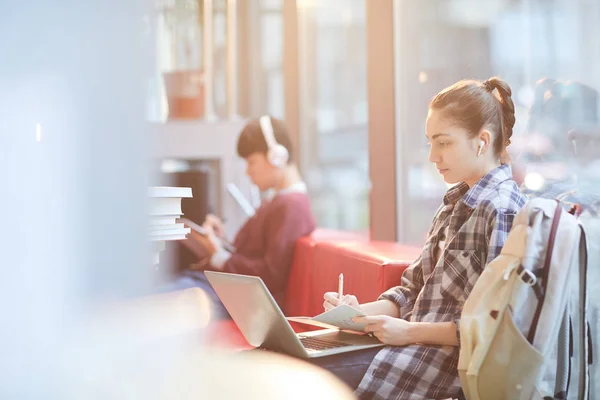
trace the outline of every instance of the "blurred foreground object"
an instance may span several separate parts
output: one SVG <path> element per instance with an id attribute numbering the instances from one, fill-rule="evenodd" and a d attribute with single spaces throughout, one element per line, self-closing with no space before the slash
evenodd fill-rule
<path id="1" fill-rule="evenodd" d="M 55 398 L 68 399 L 192 399 L 305 399 L 341 400 L 354 398 L 350 390 L 327 371 L 296 359 L 264 351 L 236 352 L 211 349 L 202 346 L 204 330 L 209 320 L 209 299 L 199 288 L 184 290 L 122 301 L 111 306 L 102 306 L 87 319 L 59 360 L 60 371 Z"/>
<path id="2" fill-rule="evenodd" d="M 237 399 L 342 400 L 355 398 L 351 391 L 341 382 L 327 371 L 298 360 L 273 353 L 263 352 L 252 352 L 242 356 L 212 351 L 192 346 L 175 351 L 163 352 L 157 356 L 148 356 L 148 353 L 141 352 L 129 359 L 121 359 L 109 368 L 100 369 L 94 365 L 95 379 L 76 379 L 66 399 L 126 399 L 141 398 L 150 400 L 167 399 L 191 400 L 202 399 Z"/>
<path id="3" fill-rule="evenodd" d="M 236 353 L 204 348 L 201 344 L 202 329 L 208 321 L 208 299 L 200 289 L 189 289 L 129 301 L 117 306 L 105 308 L 88 322 L 61 360 L 60 398 L 69 399 L 224 399 L 354 399 L 353 395 L 346 386 L 327 371 L 296 359 L 264 351 L 240 352 Z"/>
<path id="4" fill-rule="evenodd" d="M 138 344 L 155 342 L 167 338 L 177 338 L 189 335 L 194 335 L 200 339 L 202 329 L 206 327 L 210 319 L 210 301 L 206 294 L 198 287 L 182 290 L 146 296 L 117 302 L 110 305 L 105 304 L 99 307 L 83 320 L 80 340 L 84 342 L 95 340 L 102 343 L 109 343 L 113 339 L 119 343 L 125 343 L 134 342 Z"/>

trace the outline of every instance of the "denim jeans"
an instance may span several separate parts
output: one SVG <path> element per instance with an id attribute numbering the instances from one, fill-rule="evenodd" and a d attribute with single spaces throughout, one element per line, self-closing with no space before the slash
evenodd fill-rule
<path id="1" fill-rule="evenodd" d="M 312 364 L 319 366 L 329 371 L 335 375 L 353 390 L 357 388 L 362 379 L 375 356 L 381 349 L 381 347 L 354 351 L 328 356 L 314 358 L 306 360 Z"/>

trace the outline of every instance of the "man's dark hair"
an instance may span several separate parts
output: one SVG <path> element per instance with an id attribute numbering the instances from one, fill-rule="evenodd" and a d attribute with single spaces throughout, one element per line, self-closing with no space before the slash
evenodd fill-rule
<path id="1" fill-rule="evenodd" d="M 267 154 L 268 148 L 266 141 L 260 127 L 259 119 L 256 118 L 249 121 L 243 129 L 239 136 L 237 144 L 237 152 L 240 157 L 245 158 L 256 152 Z M 293 163 L 293 150 L 291 141 L 286 127 L 282 120 L 271 117 L 271 122 L 273 129 L 274 136 L 276 141 L 287 149 L 289 154 L 288 164 Z"/>

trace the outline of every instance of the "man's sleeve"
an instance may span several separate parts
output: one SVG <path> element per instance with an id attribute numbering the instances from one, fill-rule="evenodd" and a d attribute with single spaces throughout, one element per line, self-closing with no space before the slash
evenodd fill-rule
<path id="1" fill-rule="evenodd" d="M 226 272 L 249 275 L 260 276 L 268 287 L 277 287 L 283 285 L 288 276 L 289 268 L 292 263 L 296 241 L 302 236 L 308 233 L 307 219 L 312 220 L 312 216 L 305 213 L 292 202 L 283 202 L 276 205 L 269 212 L 268 218 L 263 226 L 256 229 L 264 229 L 264 231 L 251 232 L 251 235 L 265 235 L 266 249 L 264 254 L 253 257 L 233 252 L 226 260 L 222 269 Z"/>

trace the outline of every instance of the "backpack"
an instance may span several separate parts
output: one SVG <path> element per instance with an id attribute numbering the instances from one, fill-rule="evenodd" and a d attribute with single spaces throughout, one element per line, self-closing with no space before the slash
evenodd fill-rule
<path id="1" fill-rule="evenodd" d="M 458 367 L 462 388 L 467 400 L 522 399 L 567 399 L 569 387 L 574 343 L 578 343 L 579 365 L 573 368 L 578 375 L 578 399 L 589 399 L 589 365 L 592 361 L 590 328 L 587 319 L 587 251 L 585 233 L 577 218 L 564 210 L 558 201 L 538 198 L 529 201 L 517 214 L 501 254 L 486 266 L 464 305 L 460 322 L 460 334 L 461 344 Z M 573 340 L 574 333 L 579 339 Z M 571 323 L 576 318 L 577 324 Z"/>

